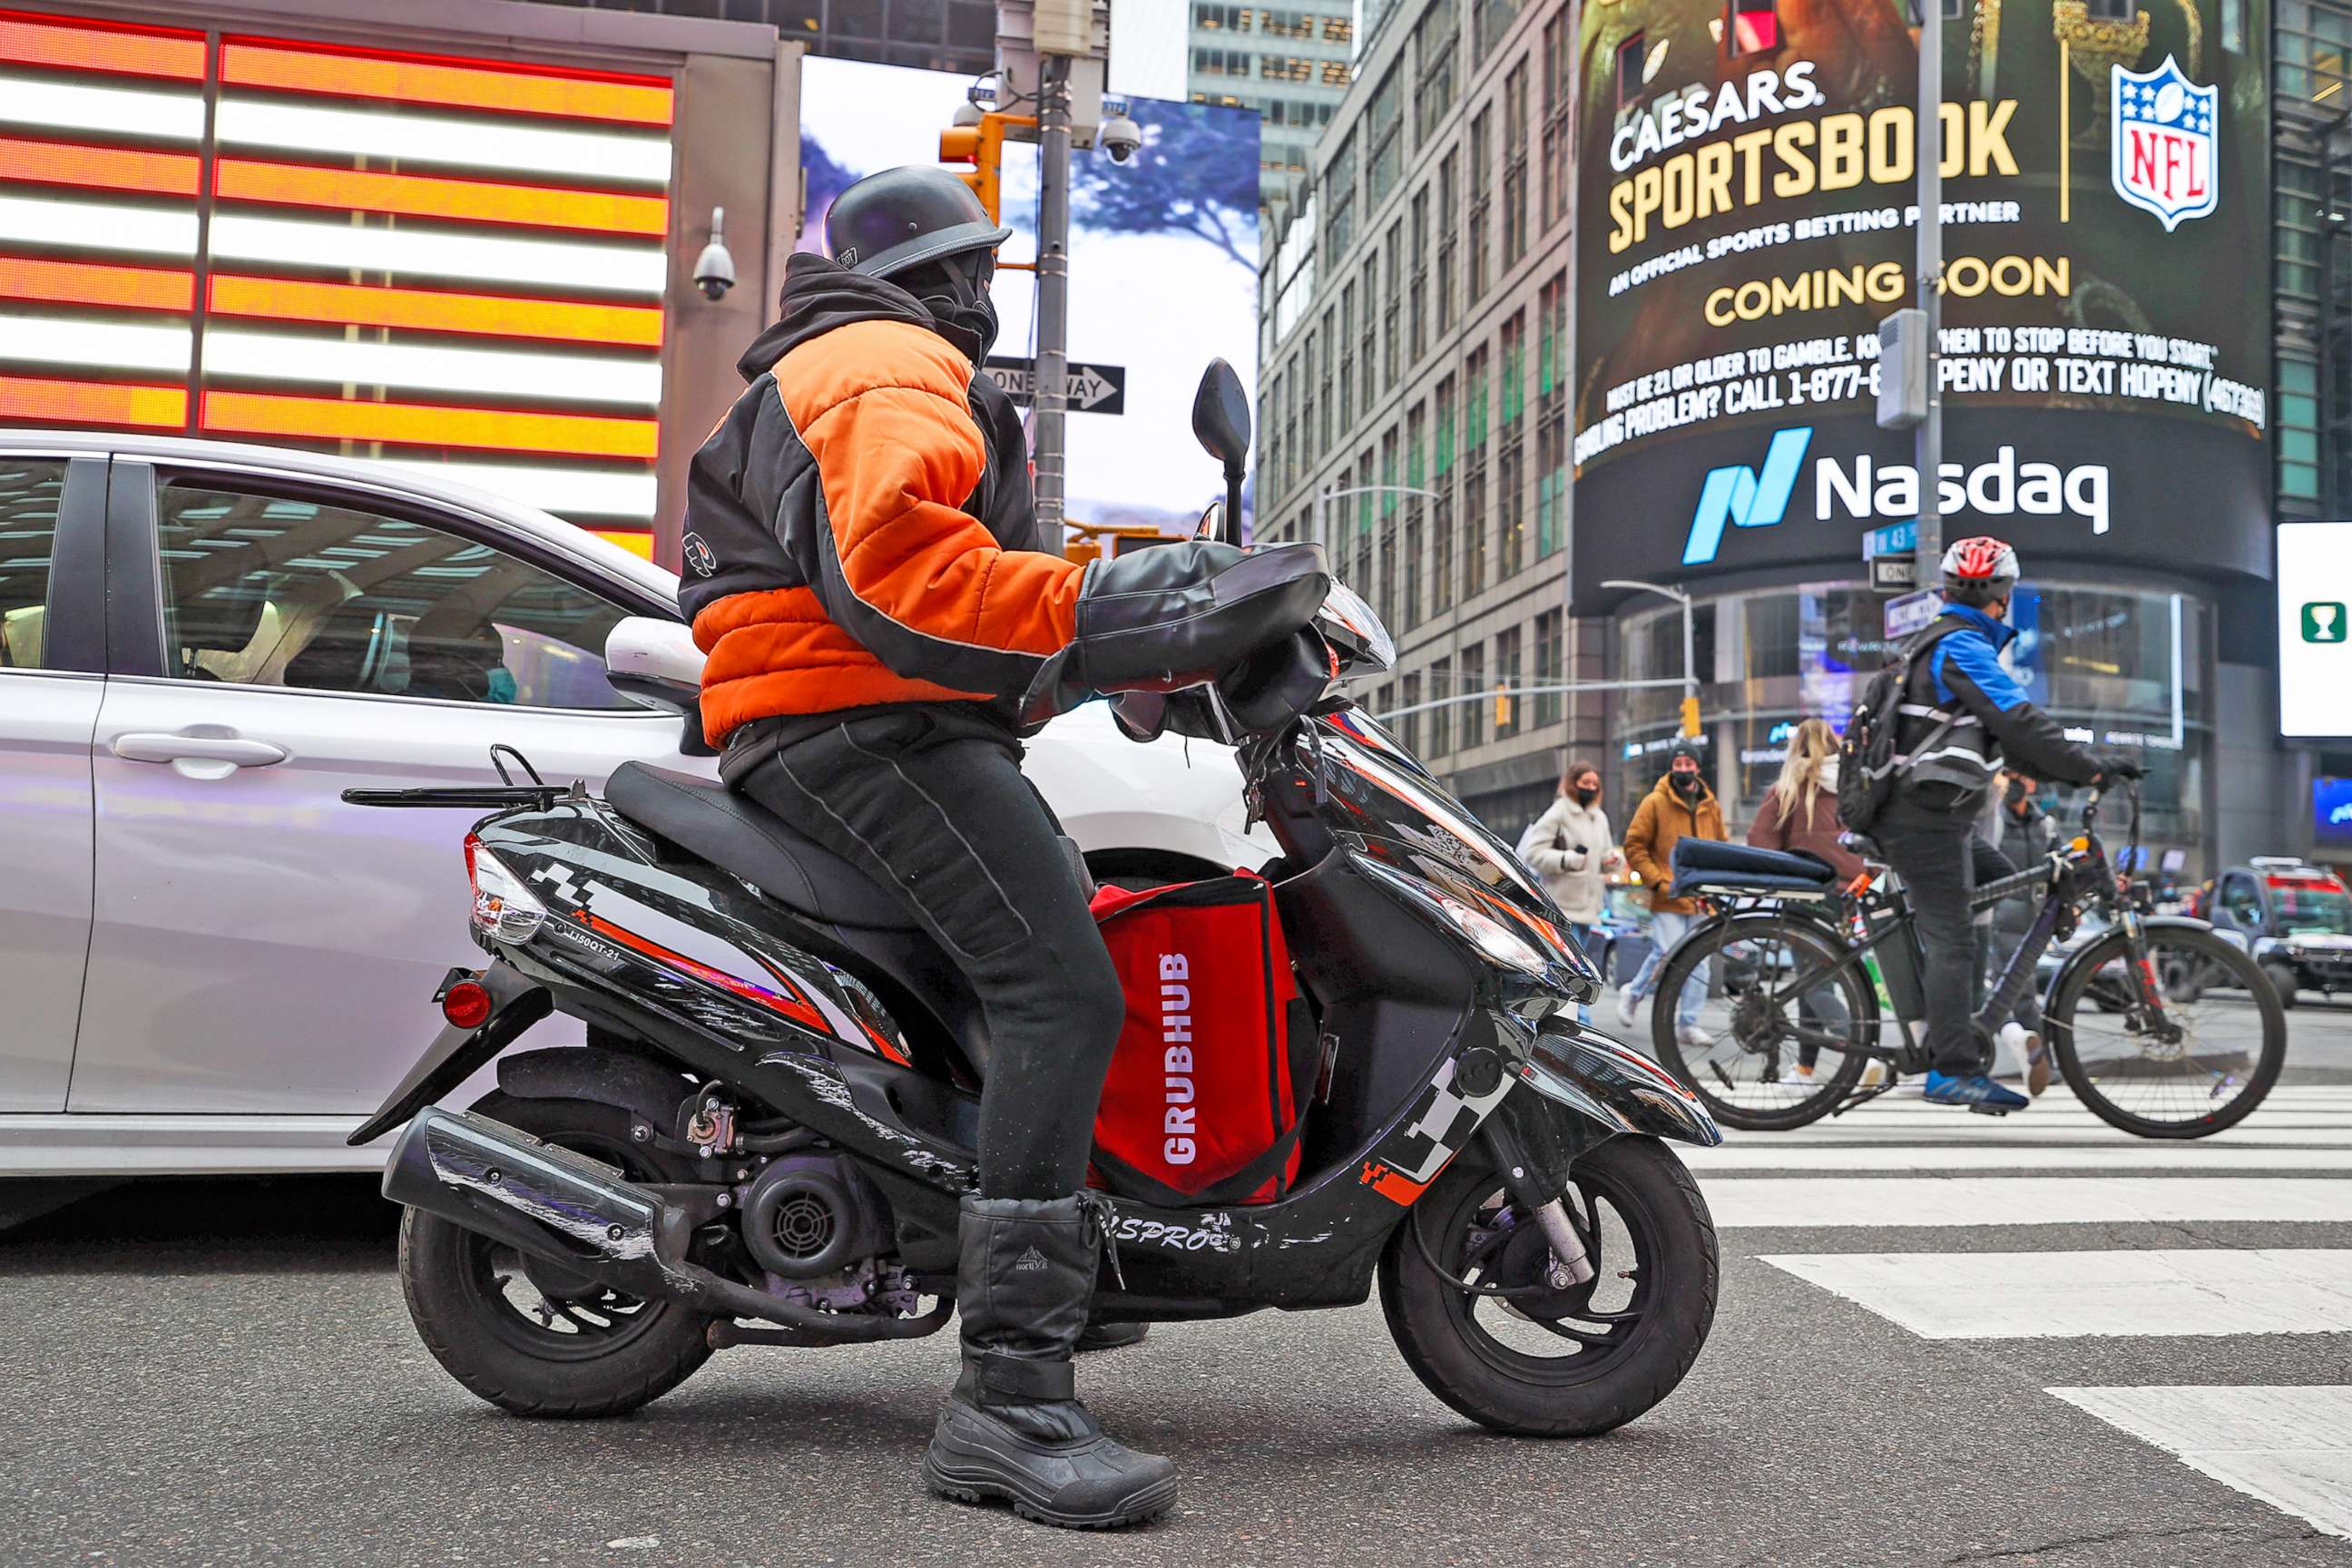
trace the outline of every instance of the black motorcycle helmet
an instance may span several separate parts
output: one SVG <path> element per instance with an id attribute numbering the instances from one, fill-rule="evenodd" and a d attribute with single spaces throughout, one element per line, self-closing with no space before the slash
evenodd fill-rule
<path id="1" fill-rule="evenodd" d="M 889 278 L 930 261 L 998 247 L 1013 232 L 991 220 L 975 193 L 952 173 L 935 167 L 908 166 L 881 171 L 853 183 L 834 200 L 825 221 L 825 246 L 833 259 L 854 271 L 879 279 Z"/>

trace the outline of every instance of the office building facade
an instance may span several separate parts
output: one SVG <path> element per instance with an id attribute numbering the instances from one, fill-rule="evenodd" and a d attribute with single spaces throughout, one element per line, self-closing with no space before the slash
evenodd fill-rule
<path id="1" fill-rule="evenodd" d="M 1572 700 L 1545 688 L 1601 678 L 1601 647 L 1566 616 L 1570 6 L 1493 0 L 1426 0 L 1392 6 L 1360 48 L 1355 86 L 1319 138 L 1313 175 L 1279 214 L 1263 272 L 1259 457 L 1255 517 L 1260 538 L 1324 540 L 1341 574 L 1378 606 L 1401 647 L 1398 668 L 1357 694 L 1484 817 L 1512 832 L 1552 795 L 1564 752 L 1599 750 L 1607 717 L 1597 697 Z"/>

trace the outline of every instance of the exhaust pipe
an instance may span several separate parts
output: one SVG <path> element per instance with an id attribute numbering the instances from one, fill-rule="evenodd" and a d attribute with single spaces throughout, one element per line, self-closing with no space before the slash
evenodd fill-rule
<path id="1" fill-rule="evenodd" d="M 820 1311 L 723 1277 L 687 1258 L 694 1226 L 717 1215 L 716 1205 L 698 1216 L 671 1200 L 719 1193 L 716 1187 L 656 1189 L 630 1182 L 613 1167 L 475 1113 L 426 1108 L 413 1119 L 394 1147 L 382 1186 L 384 1196 L 642 1299 L 670 1299 L 720 1319 L 754 1318 L 803 1331 L 812 1344 L 919 1338 L 944 1326 L 953 1303 L 944 1298 L 930 1313 L 913 1319 Z"/>
<path id="2" fill-rule="evenodd" d="M 395 1203 L 423 1210 L 534 1256 L 602 1277 L 599 1262 L 639 1274 L 656 1262 L 656 1233 L 672 1211 L 660 1196 L 625 1179 L 618 1171 L 582 1154 L 546 1143 L 483 1116 L 429 1108 L 416 1114 L 395 1145 L 383 1179 L 383 1194 Z"/>

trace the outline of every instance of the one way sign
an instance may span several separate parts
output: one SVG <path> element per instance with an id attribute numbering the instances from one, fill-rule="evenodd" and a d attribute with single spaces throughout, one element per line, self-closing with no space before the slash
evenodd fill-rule
<path id="1" fill-rule="evenodd" d="M 1068 408 L 1072 411 L 1115 415 L 1123 414 L 1127 369 L 1123 366 L 1069 362 L 1066 384 Z M 1017 403 L 1033 405 L 1034 399 L 1035 370 L 1033 358 L 991 357 L 984 362 L 983 372 Z"/>

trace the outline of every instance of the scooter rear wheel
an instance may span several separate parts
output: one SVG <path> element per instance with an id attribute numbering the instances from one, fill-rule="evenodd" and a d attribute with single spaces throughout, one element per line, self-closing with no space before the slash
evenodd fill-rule
<path id="1" fill-rule="evenodd" d="M 1675 1390 L 1694 1363 L 1712 1325 L 1720 1269 L 1714 1227 L 1696 1183 L 1670 1149 L 1654 1139 L 1621 1135 L 1579 1159 L 1566 1204 L 1597 1265 L 1593 1281 L 1556 1291 L 1544 1283 L 1549 1251 L 1530 1216 L 1514 1212 L 1500 1174 L 1486 1162 L 1465 1154 L 1425 1193 L 1391 1240 L 1380 1267 L 1381 1299 L 1391 1333 L 1409 1365 L 1430 1391 L 1457 1412 L 1490 1428 L 1522 1436 L 1587 1436 L 1607 1432 L 1643 1414 Z"/>
<path id="2" fill-rule="evenodd" d="M 670 1300 L 639 1300 L 516 1252 L 436 1216 L 411 1209 L 404 1217 L 398 1258 L 407 1306 L 425 1346 L 452 1376 L 481 1398 L 516 1415 L 553 1418 L 595 1418 L 628 1413 L 675 1387 L 709 1358 L 706 1319 Z M 515 1099 L 494 1092 L 474 1107 L 481 1114 L 620 1168 L 632 1180 L 660 1183 L 689 1180 L 694 1174 L 629 1142 L 627 1113 L 590 1100 Z"/>

